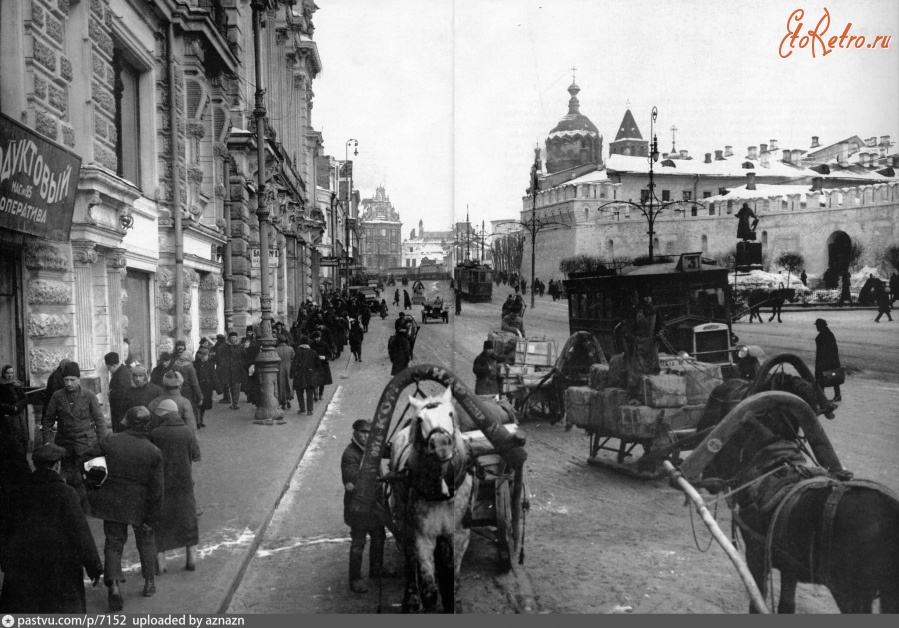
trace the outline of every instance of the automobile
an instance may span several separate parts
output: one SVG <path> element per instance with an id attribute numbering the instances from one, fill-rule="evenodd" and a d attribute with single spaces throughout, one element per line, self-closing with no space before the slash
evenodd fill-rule
<path id="1" fill-rule="evenodd" d="M 357 288 L 357 293 L 363 296 L 367 305 L 372 312 L 377 312 L 380 307 L 380 301 L 374 288 L 365 286 Z"/>
<path id="2" fill-rule="evenodd" d="M 430 319 L 442 319 L 443 323 L 448 323 L 448 312 L 443 301 L 440 297 L 438 297 L 430 301 L 426 301 L 423 305 L 422 314 L 422 323 L 424 324 L 428 323 Z"/>

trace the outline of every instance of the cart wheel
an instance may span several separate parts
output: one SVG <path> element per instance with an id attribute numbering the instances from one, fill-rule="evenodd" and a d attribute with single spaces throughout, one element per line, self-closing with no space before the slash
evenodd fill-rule
<path id="1" fill-rule="evenodd" d="M 562 417 L 562 413 L 556 402 L 553 391 L 543 387 L 533 391 L 522 408 L 521 417 L 525 418 L 541 420 L 546 420 L 553 424 L 557 423 Z"/>
<path id="2" fill-rule="evenodd" d="M 496 532 L 500 573 L 505 573 L 511 570 L 514 550 L 515 546 L 510 481 L 497 482 L 495 493 L 496 507 L 495 511 L 496 521 Z"/>

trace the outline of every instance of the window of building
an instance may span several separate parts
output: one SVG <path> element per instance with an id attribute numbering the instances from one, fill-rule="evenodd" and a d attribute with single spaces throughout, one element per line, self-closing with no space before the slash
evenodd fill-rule
<path id="1" fill-rule="evenodd" d="M 701 250 L 703 254 L 706 254 L 708 250 L 708 239 L 707 235 L 702 235 L 701 240 Z"/>
<path id="2" fill-rule="evenodd" d="M 682 200 L 687 201 L 691 201 L 692 199 L 692 191 L 686 190 L 682 192 Z"/>
<path id="3" fill-rule="evenodd" d="M 709 191 L 703 191 L 703 198 L 710 198 L 711 196 L 711 192 Z"/>
<path id="4" fill-rule="evenodd" d="M 671 200 L 671 194 L 670 190 L 663 190 L 662 193 L 662 202 L 666 202 Z"/>
<path id="5" fill-rule="evenodd" d="M 114 80 L 115 113 L 117 168 L 117 175 L 140 187 L 141 182 L 140 135 L 140 98 L 139 83 L 141 71 L 128 59 L 128 54 L 116 40 L 115 44 L 113 64 L 115 73 Z"/>
<path id="6" fill-rule="evenodd" d="M 715 214 L 715 203 L 710 203 L 709 208 L 709 214 L 710 216 L 714 216 Z"/>
<path id="7" fill-rule="evenodd" d="M 382 228 L 381 231 L 381 236 L 386 238 L 387 232 L 386 228 Z"/>
<path id="8" fill-rule="evenodd" d="M 727 214 L 732 214 L 733 212 L 733 202 L 731 201 L 727 201 Z"/>
<path id="9" fill-rule="evenodd" d="M 408 259 L 406 261 L 406 267 L 411 267 L 411 261 L 412 260 Z"/>
<path id="10" fill-rule="evenodd" d="M 413 259 L 412 262 L 412 267 L 416 267 L 417 265 L 417 260 Z"/>

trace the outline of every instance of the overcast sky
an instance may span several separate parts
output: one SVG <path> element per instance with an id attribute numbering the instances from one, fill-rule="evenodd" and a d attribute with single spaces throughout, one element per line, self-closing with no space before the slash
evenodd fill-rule
<path id="1" fill-rule="evenodd" d="M 448 228 L 454 217 L 462 221 L 468 203 L 473 223 L 518 216 L 536 146 L 566 113 L 574 65 L 582 111 L 602 132 L 604 160 L 629 102 L 644 139 L 649 137 L 651 107 L 658 106 L 657 134 L 661 151 L 671 150 L 671 125 L 677 126 L 677 147 L 698 158 L 729 143 L 740 157 L 747 147 L 777 139 L 779 148 L 808 149 L 813 134 L 825 145 L 857 134 L 862 138 L 886 135 L 899 142 L 899 3 L 894 0 L 831 0 L 823 2 L 669 0 L 665 1 L 550 0 L 316 0 L 315 31 L 324 70 L 314 84 L 313 126 L 323 132 L 327 153 L 343 160 L 347 138 L 358 139 L 360 151 L 355 163 L 355 187 L 369 197 L 382 182 L 403 220 L 404 237 L 423 218 L 427 229 Z M 889 49 L 835 49 L 825 56 L 797 47 L 786 60 L 778 54 L 791 12 L 800 7 L 805 10 L 803 33 L 816 26 L 827 7 L 831 22 L 824 39 L 841 34 L 850 22 L 850 35 L 865 35 L 867 46 L 877 35 L 892 36 Z"/>

